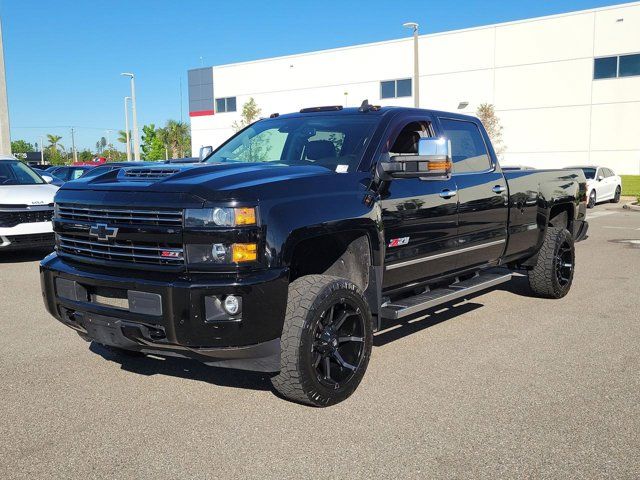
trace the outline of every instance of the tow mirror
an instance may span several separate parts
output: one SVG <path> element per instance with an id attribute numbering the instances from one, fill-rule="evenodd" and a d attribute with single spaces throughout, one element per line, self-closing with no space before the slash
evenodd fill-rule
<path id="1" fill-rule="evenodd" d="M 213 152 L 213 147 L 211 146 L 202 146 L 200 149 L 199 154 L 199 158 L 201 162 L 203 160 Z"/>
<path id="2" fill-rule="evenodd" d="M 388 177 L 396 178 L 447 179 L 451 174 L 452 167 L 451 152 L 451 145 L 450 140 L 443 138 L 420 138 L 418 142 L 418 155 L 398 155 L 390 157 L 388 161 L 380 162 L 380 166 L 383 172 Z"/>

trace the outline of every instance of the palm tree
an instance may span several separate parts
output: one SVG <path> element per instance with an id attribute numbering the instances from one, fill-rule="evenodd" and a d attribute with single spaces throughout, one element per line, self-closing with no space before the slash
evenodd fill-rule
<path id="1" fill-rule="evenodd" d="M 47 138 L 49 142 L 49 147 L 56 151 L 57 151 L 58 143 L 61 140 L 62 136 L 60 136 L 52 134 L 47 134 Z"/>
<path id="2" fill-rule="evenodd" d="M 190 142 L 189 129 L 188 125 L 186 123 L 174 120 L 169 120 L 164 128 L 162 132 L 158 132 L 159 136 L 165 145 L 171 150 L 173 158 L 178 158 L 182 157 L 185 149 L 188 148 L 188 143 Z"/>
<path id="3" fill-rule="evenodd" d="M 121 143 L 126 144 L 127 142 L 127 134 L 125 130 L 119 130 L 118 135 L 117 141 Z M 131 131 L 129 131 L 129 139 L 131 139 Z"/>

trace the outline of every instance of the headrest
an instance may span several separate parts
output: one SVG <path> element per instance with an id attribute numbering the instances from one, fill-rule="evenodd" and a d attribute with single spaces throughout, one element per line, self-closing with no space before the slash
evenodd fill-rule
<path id="1" fill-rule="evenodd" d="M 326 140 L 318 140 L 307 142 L 305 151 L 307 159 L 316 160 L 324 158 L 329 158 L 336 157 L 336 150 L 334 145 L 332 141 Z"/>

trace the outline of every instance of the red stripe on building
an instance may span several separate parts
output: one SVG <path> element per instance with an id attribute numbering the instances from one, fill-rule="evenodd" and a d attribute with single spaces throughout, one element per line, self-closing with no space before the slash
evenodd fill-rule
<path id="1" fill-rule="evenodd" d="M 188 112 L 190 117 L 203 116 L 214 115 L 214 110 L 203 110 L 201 111 Z"/>

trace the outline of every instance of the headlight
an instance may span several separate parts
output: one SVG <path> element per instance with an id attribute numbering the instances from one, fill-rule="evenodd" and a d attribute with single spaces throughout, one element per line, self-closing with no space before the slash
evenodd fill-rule
<path id="1" fill-rule="evenodd" d="M 243 207 L 239 208 L 221 207 L 216 208 L 196 209 L 186 209 L 184 222 L 186 227 L 196 227 L 219 226 L 228 227 L 256 225 L 256 215 L 255 208 L 249 208 Z"/>
<path id="2" fill-rule="evenodd" d="M 257 243 L 236 243 L 228 245 L 217 243 L 215 244 L 190 244 L 186 245 L 187 259 L 188 263 L 192 265 L 204 264 L 209 265 L 218 265 L 251 262 L 257 261 Z"/>

